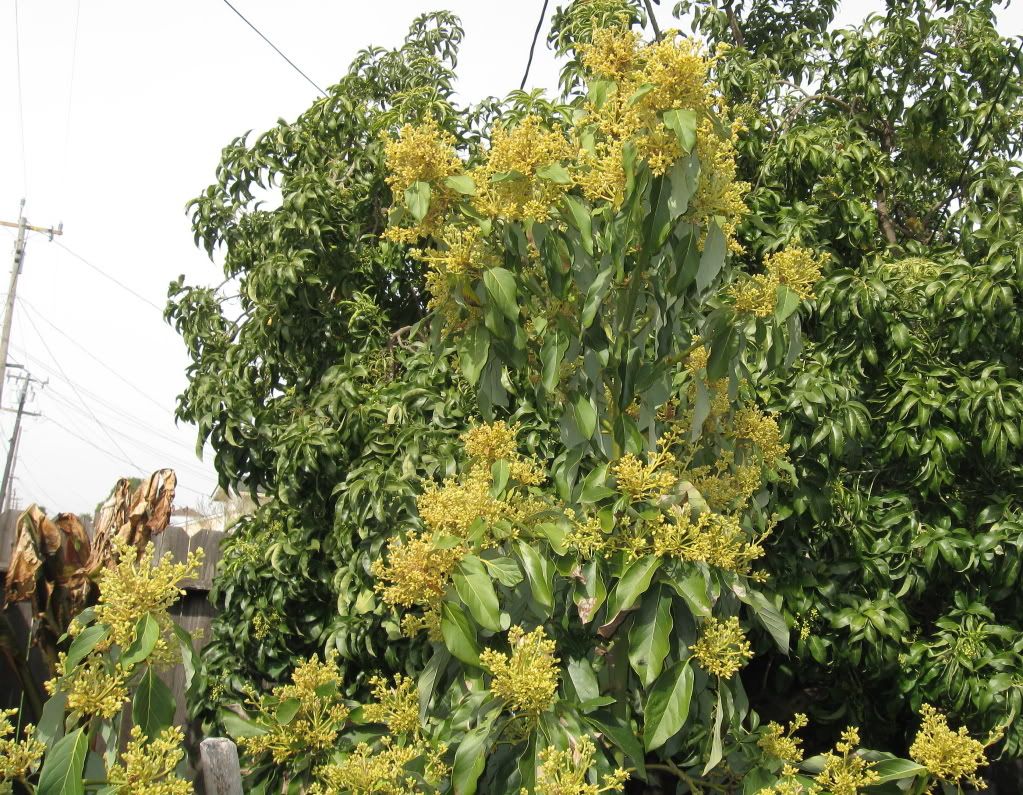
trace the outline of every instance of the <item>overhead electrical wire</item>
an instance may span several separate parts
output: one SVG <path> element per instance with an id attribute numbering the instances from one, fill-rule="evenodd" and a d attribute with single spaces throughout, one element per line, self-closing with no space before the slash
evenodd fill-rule
<path id="1" fill-rule="evenodd" d="M 255 32 L 297 72 L 325 98 L 329 95 L 317 84 L 300 68 L 287 56 L 265 35 L 251 22 L 228 0 L 223 0 L 226 5 Z"/>
<path id="2" fill-rule="evenodd" d="M 69 171 L 69 159 L 72 113 L 75 81 L 81 5 L 81 0 L 76 0 L 71 53 L 70 72 L 67 107 L 66 112 L 64 150 L 61 188 L 60 192 L 62 200 L 66 201 L 66 184 Z"/>
<path id="3" fill-rule="evenodd" d="M 544 0 L 542 7 L 540 16 L 535 29 L 530 48 L 526 67 L 520 85 L 520 90 L 524 90 L 529 74 L 533 60 L 537 43 L 547 12 L 549 0 Z"/>
<path id="4" fill-rule="evenodd" d="M 162 314 L 165 309 L 132 288 L 110 275 L 78 253 L 69 248 L 62 242 L 58 240 L 53 240 L 54 244 L 58 246 L 103 277 L 144 303 L 155 309 Z"/>
<path id="5" fill-rule="evenodd" d="M 23 88 L 20 41 L 20 27 L 19 0 L 14 0 L 16 69 L 17 85 L 18 113 L 20 136 L 20 146 L 22 162 L 23 188 L 23 195 L 28 194 L 28 176 L 23 98 Z"/>
<path id="6" fill-rule="evenodd" d="M 53 323 L 39 310 L 31 303 L 19 296 L 16 300 L 59 334 L 82 351 L 86 355 L 139 395 L 162 410 L 167 412 L 173 416 L 173 412 L 168 409 L 165 405 L 142 390 L 128 379 L 121 375 L 111 366 L 96 356 L 87 348 Z"/>
<path id="7" fill-rule="evenodd" d="M 44 348 L 64 378 L 69 384 L 83 407 L 101 429 L 110 441 L 119 451 L 137 470 L 142 471 L 138 465 L 131 461 L 130 457 L 103 425 L 95 415 L 79 392 L 77 388 L 70 380 L 57 358 L 49 347 L 45 339 L 34 322 L 31 315 L 27 314 L 25 316 L 36 333 Z"/>

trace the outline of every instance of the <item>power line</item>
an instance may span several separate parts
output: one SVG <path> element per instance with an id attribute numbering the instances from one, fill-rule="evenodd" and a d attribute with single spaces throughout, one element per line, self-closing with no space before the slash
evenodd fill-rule
<path id="1" fill-rule="evenodd" d="M 140 467 L 132 461 L 128 455 L 103 425 L 88 406 L 75 386 L 71 383 L 69 378 L 64 371 L 58 359 L 52 352 L 31 316 L 26 314 L 30 324 L 40 340 L 44 348 L 64 378 L 68 382 L 79 401 L 85 409 L 111 442 L 121 453 L 135 469 L 142 471 Z"/>
<path id="2" fill-rule="evenodd" d="M 19 296 L 17 300 L 27 309 L 34 313 L 38 318 L 48 325 L 55 331 L 78 348 L 89 357 L 119 380 L 141 396 L 164 411 L 169 411 L 165 405 L 142 390 L 129 380 L 121 375 L 112 367 L 96 356 L 87 348 L 53 323 L 31 303 Z"/>
<path id="3" fill-rule="evenodd" d="M 68 172 L 70 135 L 76 68 L 79 27 L 81 7 L 81 0 L 77 0 L 76 5 L 72 43 L 69 86 L 65 128 L 64 153 L 64 166 L 62 170 L 62 179 L 61 194 L 64 194 Z M 66 201 L 66 195 L 61 197 Z"/>
<path id="4" fill-rule="evenodd" d="M 28 194 L 28 179 L 23 102 L 23 91 L 20 49 L 20 27 L 19 0 L 14 0 L 16 58 L 18 93 L 18 111 L 23 178 L 23 195 Z"/>
<path id="5" fill-rule="evenodd" d="M 155 309 L 162 314 L 165 309 L 133 289 L 107 273 L 81 255 L 72 250 L 59 241 L 54 241 L 58 246 L 103 277 L 144 303 Z"/>
<path id="6" fill-rule="evenodd" d="M 79 434 L 70 428 L 56 420 L 51 416 L 43 415 L 42 419 L 53 424 L 71 436 L 79 440 L 107 456 L 122 463 L 127 463 L 141 474 L 145 475 L 145 471 L 118 455 L 98 445 L 90 439 Z M 178 487 L 192 492 L 201 496 L 208 496 L 205 492 L 189 487 L 179 483 Z"/>
<path id="7" fill-rule="evenodd" d="M 224 3 L 255 32 L 297 72 L 325 98 L 329 95 L 321 88 L 301 69 L 289 58 L 268 38 L 257 28 L 228 0 L 224 0 Z"/>
<path id="8" fill-rule="evenodd" d="M 526 68 L 520 86 L 520 90 L 524 90 L 526 84 L 533 60 L 536 46 L 548 8 L 549 0 L 544 0 L 540 16 L 535 29 L 530 48 Z"/>

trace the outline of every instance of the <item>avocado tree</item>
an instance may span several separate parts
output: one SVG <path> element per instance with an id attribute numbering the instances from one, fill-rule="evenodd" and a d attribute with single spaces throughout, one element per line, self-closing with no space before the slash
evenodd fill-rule
<path id="1" fill-rule="evenodd" d="M 792 658 L 764 660 L 765 686 L 819 721 L 860 722 L 873 742 L 901 743 L 911 723 L 907 717 L 927 701 L 984 731 L 1020 714 L 1023 680 L 1019 580 L 1023 531 L 1019 504 L 1023 399 L 1020 371 L 1023 183 L 1019 162 L 1023 116 L 1020 44 L 998 34 L 995 2 L 898 2 L 854 29 L 828 30 L 836 3 L 683 2 L 675 10 L 691 13 L 702 36 L 733 46 L 718 63 L 717 78 L 733 103 L 744 103 L 749 132 L 739 138 L 739 172 L 750 182 L 749 213 L 737 236 L 754 257 L 796 243 L 829 253 L 829 263 L 804 330 L 803 353 L 791 371 L 759 381 L 760 395 L 781 413 L 797 483 L 780 497 L 781 523 L 769 546 L 768 565 L 784 598 L 787 618 L 801 633 Z M 1023 737 L 1015 720 L 1002 748 L 1018 757 Z"/>

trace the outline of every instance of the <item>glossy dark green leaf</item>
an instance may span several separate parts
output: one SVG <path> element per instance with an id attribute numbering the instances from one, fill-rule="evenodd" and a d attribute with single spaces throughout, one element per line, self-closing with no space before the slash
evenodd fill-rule
<path id="1" fill-rule="evenodd" d="M 84 728 L 77 728 L 55 742 L 44 758 L 36 791 L 37 795 L 84 795 L 85 790 L 82 776 L 89 742 L 89 737 Z"/>
<path id="2" fill-rule="evenodd" d="M 688 716 L 693 689 L 694 675 L 688 661 L 676 663 L 664 671 L 652 686 L 647 697 L 644 709 L 644 747 L 648 752 L 660 747 L 681 730 Z"/>

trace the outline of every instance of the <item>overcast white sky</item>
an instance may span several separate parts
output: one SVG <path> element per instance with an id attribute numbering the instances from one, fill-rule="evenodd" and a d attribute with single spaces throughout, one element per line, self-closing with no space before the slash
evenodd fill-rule
<path id="1" fill-rule="evenodd" d="M 40 502 L 50 511 L 91 511 L 120 476 L 171 466 L 179 473 L 178 505 L 192 504 L 215 488 L 212 465 L 196 458 L 194 428 L 173 423 L 173 402 L 185 383 L 186 356 L 182 343 L 160 316 L 168 282 L 183 272 L 193 282 L 220 283 L 222 272 L 194 247 L 183 205 L 212 180 L 221 147 L 246 130 L 263 131 L 280 117 L 292 119 L 316 99 L 316 92 L 219 0 L 182 0 L 160 3 L 135 0 L 17 0 L 0 0 L 0 220 L 16 220 L 19 199 L 25 195 L 28 222 L 44 227 L 63 221 L 65 234 L 57 240 L 92 266 L 40 235 L 31 236 L 18 293 L 10 358 L 49 384 L 35 391 L 28 408 L 43 415 L 25 419 L 15 483 L 19 503 Z M 364 3 L 347 0 L 232 0 L 241 11 L 321 86 L 341 77 L 356 51 L 368 45 L 396 46 L 414 15 L 444 7 L 460 15 L 467 33 L 459 65 L 460 91 L 469 99 L 517 88 L 542 1 L 404 0 Z M 531 74 L 532 85 L 556 86 L 557 66 L 541 43 Z M 856 21 L 881 4 L 873 0 L 844 0 L 841 21 Z M 6 291 L 13 231 L 0 231 L 0 292 Z M 1014 7 L 1002 19 L 1005 34 L 1023 33 L 1023 14 Z M 19 40 L 25 157 L 20 130 L 16 44 Z M 0 416 L 0 449 L 5 452 L 12 425 L 12 413 Z M 15 406 L 17 389 L 10 382 L 4 389 L 4 406 Z M 662 25 L 668 24 L 671 0 L 658 9 Z M 145 301 L 118 287 L 93 268 L 129 287 Z"/>

